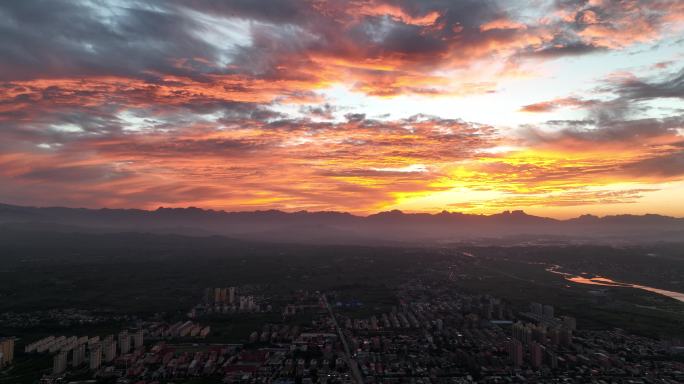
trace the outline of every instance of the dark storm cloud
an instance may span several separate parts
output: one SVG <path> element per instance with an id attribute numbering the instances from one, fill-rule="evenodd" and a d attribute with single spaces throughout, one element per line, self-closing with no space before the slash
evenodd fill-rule
<path id="1" fill-rule="evenodd" d="M 10 1 L 0 3 L 0 51 L 4 54 L 0 66 L 0 79 L 28 79 L 40 77 L 117 75 L 132 76 L 154 83 L 163 81 L 163 75 L 187 76 L 198 81 L 211 81 L 210 74 L 246 74 L 272 79 L 284 77 L 317 81 L 316 74 L 297 67 L 314 69 L 327 59 L 390 61 L 396 68 L 438 68 L 483 57 L 501 49 L 518 49 L 520 54 L 547 58 L 590 53 L 612 47 L 604 36 L 612 27 L 617 35 L 625 35 L 623 20 L 633 9 L 619 5 L 588 7 L 587 2 L 556 2 L 555 9 L 566 12 L 571 20 L 555 21 L 548 25 L 501 26 L 481 29 L 490 22 L 517 19 L 512 3 L 499 1 L 407 1 L 371 0 L 314 2 L 290 0 L 257 1 L 239 0 L 221 2 L 205 0 L 158 2 L 124 1 L 98 2 L 54 0 Z M 207 15 L 219 19 L 250 20 L 249 41 L 225 41 L 236 45 L 229 52 L 208 42 L 202 35 L 208 27 L 198 15 Z M 672 9 L 669 1 L 658 1 L 651 13 L 631 15 L 636 25 L 647 25 L 651 34 L 665 13 Z M 231 58 L 225 63 L 226 54 Z"/>
<path id="2" fill-rule="evenodd" d="M 20 178 L 35 181 L 61 183 L 67 184 L 72 183 L 97 182 L 102 182 L 119 178 L 124 178 L 131 175 L 126 172 L 122 172 L 117 170 L 113 167 L 106 165 L 97 165 L 93 166 L 58 166 L 46 168 L 38 168 L 17 176 Z"/>
<path id="3" fill-rule="evenodd" d="M 11 80 L 66 76 L 134 76 L 155 79 L 154 72 L 201 77 L 199 73 L 174 66 L 174 61 L 181 58 L 194 57 L 213 59 L 214 50 L 205 41 L 188 32 L 197 27 L 191 19 L 180 13 L 164 7 L 165 2 L 154 6 L 134 3 L 130 5 L 118 2 L 94 3 L 75 1 L 51 0 L 37 1 L 12 1 L 0 2 L 0 52 L 4 53 L 0 65 L 0 79 Z"/>
<path id="4" fill-rule="evenodd" d="M 684 175 L 684 151 L 680 151 L 678 152 L 651 158 L 625 165 L 624 170 L 629 173 L 634 175 L 657 178 L 658 177 L 674 177 Z"/>
<path id="5" fill-rule="evenodd" d="M 522 52 L 520 56 L 527 57 L 534 57 L 547 59 L 556 58 L 567 56 L 575 56 L 595 53 L 606 50 L 606 48 L 600 47 L 582 42 L 567 42 L 561 43 L 551 44 L 536 50 L 531 50 L 527 52 Z"/>
<path id="6" fill-rule="evenodd" d="M 660 80 L 645 80 L 633 77 L 618 79 L 607 89 L 618 94 L 621 98 L 635 101 L 662 98 L 675 98 L 684 99 L 684 67 L 676 73 L 670 75 Z"/>
<path id="7" fill-rule="evenodd" d="M 630 145 L 627 143 L 636 143 L 646 146 L 652 141 L 658 142 L 665 138 L 675 139 L 679 137 L 678 130 L 684 126 L 684 116 L 675 116 L 664 118 L 650 118 L 627 120 L 606 120 L 598 122 L 592 120 L 575 122 L 561 122 L 562 129 L 558 130 L 559 123 L 555 122 L 551 124 L 556 129 L 552 132 L 543 131 L 535 127 L 526 127 L 521 132 L 522 136 L 531 142 L 564 145 L 570 140 L 577 143 L 582 143 L 586 145 L 597 144 L 611 144 Z"/>
<path id="8" fill-rule="evenodd" d="M 629 131 L 639 127 L 644 127 L 644 135 L 651 129 L 658 130 L 664 127 L 670 131 L 684 126 L 680 112 L 673 110 L 671 116 L 666 118 L 634 119 L 641 113 L 646 113 L 653 107 L 647 102 L 662 98 L 684 99 L 684 68 L 677 73 L 662 75 L 657 78 L 640 78 L 631 74 L 622 74 L 608 78 L 603 86 L 596 88 L 594 92 L 605 93 L 613 98 L 606 100 L 586 100 L 574 106 L 586 109 L 589 119 L 596 122 L 596 127 L 601 129 Z M 523 110 L 538 108 L 540 112 L 547 106 L 546 112 L 565 104 L 552 100 L 524 106 Z M 574 98 L 565 98 L 560 100 L 571 100 Z"/>

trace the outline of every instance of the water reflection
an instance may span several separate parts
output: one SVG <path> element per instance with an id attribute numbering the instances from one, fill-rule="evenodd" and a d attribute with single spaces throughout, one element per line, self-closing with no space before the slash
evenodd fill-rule
<path id="1" fill-rule="evenodd" d="M 609 278 L 599 276 L 589 277 L 584 277 L 560 271 L 561 266 L 557 265 L 554 265 L 546 269 L 549 272 L 561 275 L 567 280 L 573 282 L 583 284 L 614 287 L 625 287 L 639 289 L 652 292 L 684 302 L 684 293 L 677 292 L 660 289 L 642 285 L 621 282 L 613 280 Z"/>

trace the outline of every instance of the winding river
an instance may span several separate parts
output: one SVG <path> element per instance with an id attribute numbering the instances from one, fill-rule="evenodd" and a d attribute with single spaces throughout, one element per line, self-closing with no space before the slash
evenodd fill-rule
<path id="1" fill-rule="evenodd" d="M 613 287 L 623 287 L 639 289 L 652 292 L 675 299 L 684 303 L 684 293 L 660 289 L 642 285 L 620 282 L 604 277 L 597 276 L 593 277 L 584 277 L 560 271 L 561 266 L 557 265 L 554 265 L 546 269 L 546 271 L 556 274 L 562 275 L 567 280 L 575 283 L 593 285 Z"/>

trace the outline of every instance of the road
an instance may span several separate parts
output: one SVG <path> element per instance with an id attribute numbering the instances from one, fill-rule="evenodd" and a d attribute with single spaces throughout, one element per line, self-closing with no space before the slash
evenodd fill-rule
<path id="1" fill-rule="evenodd" d="M 321 294 L 322 299 L 325 304 L 331 318 L 336 328 L 339 337 L 342 342 L 345 354 L 346 363 L 347 363 L 351 370 L 354 382 L 358 384 L 364 384 L 363 378 L 359 369 L 357 363 L 353 358 L 350 351 L 346 337 L 342 331 L 342 329 L 339 325 L 337 320 L 331 307 L 327 300 L 327 297 L 323 294 Z"/>

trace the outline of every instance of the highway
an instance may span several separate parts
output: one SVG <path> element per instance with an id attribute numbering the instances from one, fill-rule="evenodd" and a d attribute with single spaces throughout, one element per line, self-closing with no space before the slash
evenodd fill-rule
<path id="1" fill-rule="evenodd" d="M 342 331 L 342 329 L 339 325 L 333 311 L 324 294 L 321 294 L 322 299 L 325 304 L 331 318 L 336 328 L 339 337 L 342 342 L 345 354 L 345 358 L 347 363 L 351 370 L 354 382 L 358 384 L 364 384 L 363 378 L 359 369 L 357 363 L 352 356 L 347 342 L 346 337 Z"/>

